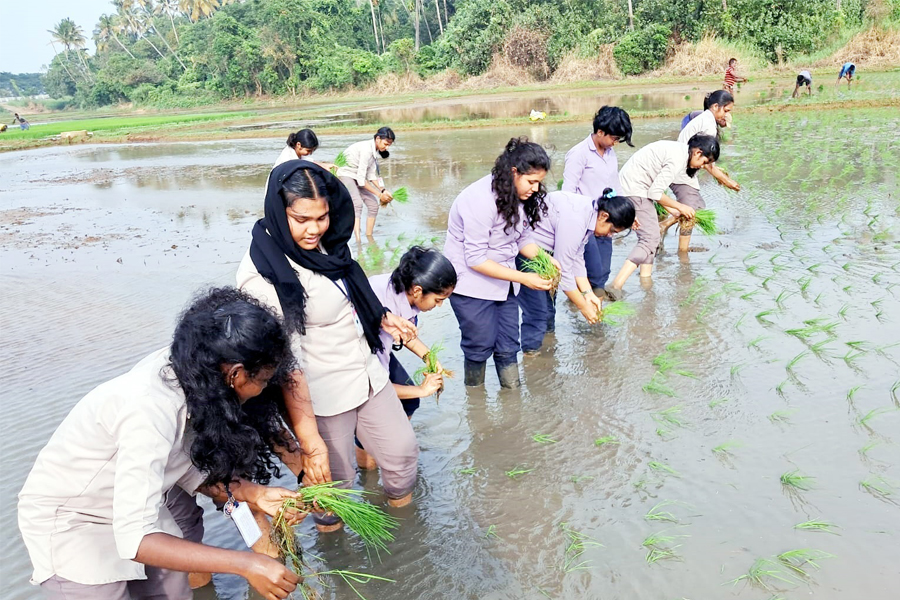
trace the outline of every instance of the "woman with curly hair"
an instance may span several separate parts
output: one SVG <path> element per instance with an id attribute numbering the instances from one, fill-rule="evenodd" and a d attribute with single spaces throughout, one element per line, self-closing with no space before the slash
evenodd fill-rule
<path id="1" fill-rule="evenodd" d="M 540 248 L 529 239 L 534 227 L 547 212 L 546 190 L 542 183 L 550 167 L 550 159 L 542 147 L 523 138 L 512 138 L 496 161 L 491 174 L 471 184 L 458 195 L 450 209 L 444 253 L 457 271 L 459 281 L 449 300 L 461 330 L 461 346 L 465 359 L 465 384 L 470 387 L 484 384 L 486 360 L 493 355 L 496 370 L 502 387 L 516 387 L 520 385 L 517 357 L 519 346 L 518 306 L 516 300 L 520 284 L 535 290 L 549 291 L 552 283 L 533 273 L 524 273 L 516 269 L 515 258 L 520 253 L 528 259 L 536 256 Z"/>
<path id="2" fill-rule="evenodd" d="M 239 290 L 223 288 L 204 293 L 181 315 L 171 345 L 149 355 L 128 372 L 98 386 L 75 405 L 38 456 L 18 499 L 19 526 L 34 567 L 32 579 L 52 599 L 74 598 L 135 599 L 152 598 L 191 599 L 188 572 L 215 572 L 242 575 L 265 598 L 285 598 L 296 588 L 298 577 L 269 556 L 215 548 L 201 544 L 202 535 L 188 535 L 178 512 L 167 509 L 167 497 L 202 492 L 213 497 L 224 496 L 274 516 L 291 490 L 265 487 L 278 470 L 272 448 L 286 444 L 277 405 L 259 396 L 268 383 L 279 383 L 294 362 L 287 336 L 276 316 Z M 303 515 L 294 511 L 288 518 L 297 523 Z"/>
<path id="3" fill-rule="evenodd" d="M 340 481 L 339 486 L 350 487 L 355 477 L 354 431 L 380 466 L 383 487 L 392 507 L 409 504 L 417 477 L 418 445 L 411 425 L 376 353 L 384 348 L 380 334 L 385 329 L 394 340 L 407 342 L 416 336 L 415 325 L 385 310 L 373 291 L 360 265 L 353 260 L 348 245 L 354 221 L 352 202 L 348 189 L 330 172 L 311 162 L 295 160 L 278 165 L 270 174 L 263 217 L 253 228 L 251 244 L 236 273 L 237 285 L 283 315 L 295 355 L 301 358 L 299 368 L 291 372 L 292 385 L 283 390 L 288 417 L 300 445 L 300 469 L 292 465 L 292 470 L 305 472 L 305 482 Z M 343 525 L 331 515 L 316 515 L 317 527 L 323 532 L 339 529 Z"/>

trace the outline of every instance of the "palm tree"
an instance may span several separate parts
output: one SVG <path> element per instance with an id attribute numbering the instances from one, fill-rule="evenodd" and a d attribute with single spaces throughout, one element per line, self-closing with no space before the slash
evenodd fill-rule
<path id="1" fill-rule="evenodd" d="M 128 22 L 131 28 L 139 38 L 145 39 L 161 58 L 166 57 L 153 42 L 147 37 L 146 33 L 155 33 L 163 42 L 185 71 L 186 66 L 161 34 L 155 29 L 152 20 L 152 15 L 148 10 L 149 0 L 113 0 L 113 4 L 117 9 L 120 16 Z"/>
<path id="2" fill-rule="evenodd" d="M 210 16 L 224 3 L 219 0 L 178 0 L 179 9 L 193 21 L 196 22 L 201 18 Z"/>
<path id="3" fill-rule="evenodd" d="M 379 46 L 379 37 L 376 18 L 375 9 L 375 0 L 369 0 L 371 14 L 373 26 L 373 30 L 375 42 L 375 48 L 377 53 Z M 384 52 L 383 32 L 382 30 L 381 52 Z"/>
<path id="4" fill-rule="evenodd" d="M 628 4 L 629 26 L 629 30 L 634 30 L 633 6 L 632 0 L 628 0 Z"/>
<path id="5" fill-rule="evenodd" d="M 158 16 L 165 15 L 169 17 L 171 28 L 175 38 L 176 44 L 180 43 L 174 21 L 174 17 L 176 14 L 180 14 L 179 1 L 177 0 L 160 0 L 153 9 L 153 13 Z"/>
<path id="6" fill-rule="evenodd" d="M 55 42 L 60 43 L 64 48 L 65 57 L 68 63 L 69 51 L 74 48 L 82 63 L 86 77 L 90 80 L 92 80 L 90 73 L 81 51 L 85 46 L 86 38 L 81 27 L 76 24 L 69 18 L 64 18 L 52 29 L 47 31 L 51 34 L 51 43 L 55 49 Z M 71 76 L 71 72 L 66 68 L 67 73 Z"/>
<path id="7" fill-rule="evenodd" d="M 97 26 L 94 31 L 94 35 L 96 43 L 98 49 L 104 49 L 108 45 L 108 41 L 112 39 L 117 42 L 120 47 L 133 59 L 135 58 L 133 54 L 122 43 L 117 36 L 117 32 L 121 30 L 121 26 L 116 17 L 104 14 L 100 18 Z"/>
<path id="8" fill-rule="evenodd" d="M 437 20 L 439 25 L 440 33 L 443 34 L 443 25 L 441 19 L 441 13 L 439 4 L 438 0 L 434 0 L 435 4 Z"/>

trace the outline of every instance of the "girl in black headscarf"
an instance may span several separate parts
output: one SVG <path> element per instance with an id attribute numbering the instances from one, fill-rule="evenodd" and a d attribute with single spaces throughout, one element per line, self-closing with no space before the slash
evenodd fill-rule
<path id="1" fill-rule="evenodd" d="M 398 341 L 412 340 L 416 334 L 413 324 L 386 311 L 373 292 L 361 267 L 352 258 L 347 244 L 353 229 L 354 216 L 350 194 L 341 182 L 328 171 L 311 162 L 296 160 L 278 165 L 269 176 L 265 205 L 265 217 L 254 226 L 251 246 L 237 272 L 237 285 L 282 314 L 302 370 L 293 373 L 292 385 L 283 389 L 287 411 L 301 447 L 301 463 L 292 468 L 305 471 L 308 483 L 339 480 L 348 488 L 355 475 L 354 430 L 381 467 L 382 483 L 392 505 L 399 506 L 409 503 L 416 478 L 418 444 L 386 372 L 374 352 L 384 349 L 378 333 L 383 329 Z M 340 523 L 317 516 L 320 531 L 338 528 Z"/>

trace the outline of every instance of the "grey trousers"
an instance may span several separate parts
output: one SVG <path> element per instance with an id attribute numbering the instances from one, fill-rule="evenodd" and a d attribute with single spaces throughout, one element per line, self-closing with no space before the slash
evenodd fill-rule
<path id="1" fill-rule="evenodd" d="M 62 578 L 55 575 L 39 585 L 45 596 L 51 600 L 191 600 L 193 596 L 188 580 L 188 573 L 147 566 L 144 571 L 148 579 L 115 582 L 111 583 L 93 585 L 76 583 Z M 181 529 L 185 540 L 201 543 L 203 536 L 202 510 L 197 504 L 195 498 L 176 486 L 167 493 L 166 506 Z"/>
<path id="2" fill-rule="evenodd" d="M 628 200 L 635 206 L 635 217 L 641 222 L 641 227 L 635 231 L 637 238 L 637 242 L 627 259 L 637 265 L 652 264 L 660 242 L 660 230 L 657 224 L 658 220 L 654 202 L 648 198 L 629 196 Z"/>
<path id="3" fill-rule="evenodd" d="M 413 490 L 417 477 L 418 446 L 412 426 L 392 385 L 388 383 L 377 393 L 370 389 L 369 399 L 357 408 L 332 416 L 316 416 L 319 433 L 328 448 L 332 480 L 345 482 L 340 487 L 351 487 L 356 475 L 356 459 L 354 433 L 378 464 L 385 494 L 390 498 L 402 498 Z M 329 518 L 316 516 L 317 522 L 328 522 Z"/>
<path id="4" fill-rule="evenodd" d="M 368 189 L 359 187 L 355 179 L 348 177 L 340 177 L 341 182 L 346 186 L 351 196 L 354 208 L 355 218 L 361 219 L 363 204 L 367 208 L 367 218 L 376 218 L 380 205 L 380 200 L 371 192 Z"/>

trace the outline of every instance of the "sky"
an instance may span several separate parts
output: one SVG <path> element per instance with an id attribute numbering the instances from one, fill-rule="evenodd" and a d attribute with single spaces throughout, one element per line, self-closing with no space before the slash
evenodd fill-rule
<path id="1" fill-rule="evenodd" d="M 54 54 L 47 31 L 52 28 L 62 19 L 68 17 L 81 27 L 87 39 L 87 47 L 92 54 L 94 50 L 92 38 L 93 30 L 101 14 L 114 12 L 111 0 L 0 0 L 0 71 L 19 73 L 40 72 L 43 65 L 48 65 Z"/>

